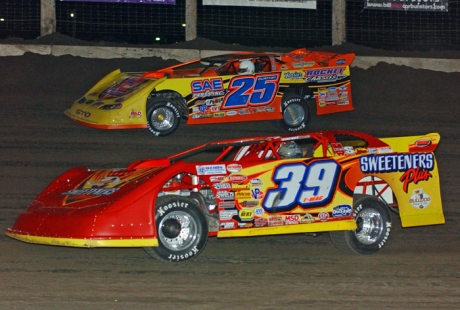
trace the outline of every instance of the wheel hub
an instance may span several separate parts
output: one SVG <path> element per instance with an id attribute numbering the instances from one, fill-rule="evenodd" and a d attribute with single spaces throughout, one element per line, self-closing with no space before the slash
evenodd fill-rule
<path id="1" fill-rule="evenodd" d="M 175 219 L 167 219 L 163 224 L 161 228 L 163 235 L 167 238 L 173 239 L 180 235 L 181 228 L 181 224 Z"/>

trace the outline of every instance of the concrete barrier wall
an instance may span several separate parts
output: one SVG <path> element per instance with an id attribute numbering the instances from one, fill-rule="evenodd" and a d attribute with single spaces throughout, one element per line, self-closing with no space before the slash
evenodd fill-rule
<path id="1" fill-rule="evenodd" d="M 58 56 L 69 55 L 90 58 L 108 59 L 113 58 L 127 58 L 160 57 L 165 60 L 169 59 L 173 59 L 181 62 L 225 53 L 229 53 L 232 51 L 203 50 L 189 49 L 169 49 L 120 47 L 80 46 L 54 45 L 26 45 L 0 44 L 0 56 L 20 56 L 27 52 L 43 55 L 49 55 Z M 447 72 L 460 72 L 460 59 L 415 58 L 401 57 L 391 57 L 357 56 L 351 66 L 366 69 L 375 65 L 380 62 L 411 67 L 417 69 L 422 69 Z"/>

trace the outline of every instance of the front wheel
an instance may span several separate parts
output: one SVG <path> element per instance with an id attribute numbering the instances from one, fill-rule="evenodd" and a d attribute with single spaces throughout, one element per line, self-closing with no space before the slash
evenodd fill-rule
<path id="1" fill-rule="evenodd" d="M 297 132 L 305 129 L 309 121 L 310 117 L 310 113 L 308 105 L 306 101 L 303 98 L 296 96 L 286 98 L 282 102 L 282 111 L 283 119 L 278 121 L 278 125 L 284 130 L 290 132 Z"/>
<path id="2" fill-rule="evenodd" d="M 156 247 L 148 247 L 143 249 L 154 258 L 162 261 L 178 263 L 187 261 L 197 256 L 204 248 L 208 239 L 208 226 L 206 218 L 196 200 L 179 196 L 171 195 L 157 198 L 157 204 L 155 214 L 157 236 L 159 245 Z"/>
<path id="3" fill-rule="evenodd" d="M 146 112 L 147 120 L 147 125 L 149 132 L 156 136 L 167 136 L 171 134 L 178 128 L 181 118 L 181 114 L 178 108 L 174 98 L 159 97 L 157 98 L 149 99 L 147 106 Z"/>
<path id="4" fill-rule="evenodd" d="M 340 250 L 351 253 L 366 254 L 372 254 L 377 252 L 385 246 L 389 238 L 391 227 L 391 215 L 388 209 L 382 201 L 372 196 L 365 196 L 357 200 L 354 204 L 354 209 L 353 213 L 357 228 L 355 231 L 348 231 L 330 232 L 330 237 L 334 245 Z"/>

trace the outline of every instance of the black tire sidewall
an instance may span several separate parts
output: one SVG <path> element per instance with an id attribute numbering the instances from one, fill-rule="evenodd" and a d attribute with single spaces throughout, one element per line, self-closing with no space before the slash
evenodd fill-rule
<path id="1" fill-rule="evenodd" d="M 346 231 L 346 238 L 349 245 L 355 251 L 360 254 L 372 254 L 377 252 L 381 250 L 386 244 L 390 235 L 391 227 L 392 224 L 391 219 L 391 215 L 388 209 L 381 201 L 374 197 L 359 199 L 355 204 L 354 208 L 353 213 L 355 221 L 360 212 L 366 209 L 370 208 L 375 210 L 380 213 L 383 223 L 383 230 L 381 234 L 377 240 L 372 244 L 363 244 L 357 239 L 355 231 Z"/>
<path id="2" fill-rule="evenodd" d="M 298 96 L 291 96 L 284 99 L 283 100 L 281 104 L 281 108 L 283 116 L 283 119 L 278 121 L 279 126 L 284 130 L 292 133 L 300 131 L 305 130 L 309 121 L 310 115 L 310 111 L 307 102 L 302 98 Z M 295 127 L 293 127 L 287 124 L 284 119 L 284 111 L 292 104 L 297 104 L 301 106 L 304 110 L 304 118 L 303 122 L 299 125 Z"/>
<path id="3" fill-rule="evenodd" d="M 174 98 L 155 98 L 151 99 L 147 106 L 146 113 L 147 123 L 147 127 L 150 133 L 156 136 L 167 136 L 173 133 L 178 127 L 180 122 L 181 116 L 180 111 L 175 102 Z M 151 116 L 153 112 L 157 109 L 162 107 L 166 108 L 173 112 L 175 117 L 173 126 L 167 130 L 161 131 L 154 128 L 151 123 Z"/>
<path id="4" fill-rule="evenodd" d="M 158 237 L 158 240 L 159 245 L 156 247 L 147 248 L 146 251 L 157 259 L 169 262 L 184 262 L 194 258 L 199 255 L 206 245 L 208 237 L 208 229 L 206 217 L 201 209 L 195 200 L 178 196 L 172 196 L 166 198 L 160 199 L 155 210 L 155 217 L 157 236 L 158 236 L 159 224 L 162 220 L 165 217 L 172 212 L 178 211 L 187 213 L 189 215 L 194 219 L 197 225 L 197 233 L 196 238 L 193 243 L 189 245 L 186 249 L 179 251 L 174 251 L 166 247 Z"/>

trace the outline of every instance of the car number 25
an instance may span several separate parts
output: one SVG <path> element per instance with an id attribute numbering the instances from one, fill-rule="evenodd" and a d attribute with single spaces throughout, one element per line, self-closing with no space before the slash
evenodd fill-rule
<path id="1" fill-rule="evenodd" d="M 241 76 L 233 78 L 230 82 L 228 88 L 229 91 L 226 95 L 221 109 L 233 109 L 244 108 L 250 106 L 262 106 L 270 104 L 274 99 L 278 90 L 278 83 L 280 79 L 280 73 L 274 74 L 265 74 L 254 76 Z"/>
<path id="2" fill-rule="evenodd" d="M 272 178 L 277 187 L 268 189 L 262 204 L 263 208 L 269 212 L 289 211 L 299 205 L 306 208 L 314 207 L 326 204 L 332 199 L 336 186 L 340 170 L 339 164 L 332 160 L 325 160 L 313 162 L 308 165 L 302 162 L 283 164 L 277 167 L 274 172 Z"/>

